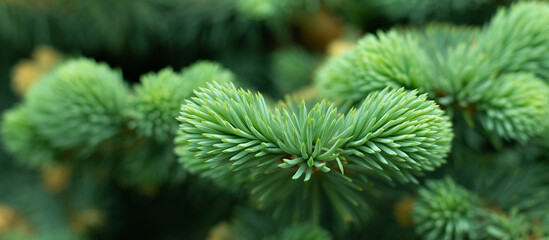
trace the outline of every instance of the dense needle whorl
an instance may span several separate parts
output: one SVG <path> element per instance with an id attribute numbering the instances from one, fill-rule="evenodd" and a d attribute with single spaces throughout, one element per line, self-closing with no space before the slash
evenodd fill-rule
<path id="1" fill-rule="evenodd" d="M 417 223 L 416 230 L 419 234 L 423 235 L 425 240 L 436 239 L 486 239 L 478 237 L 482 235 L 480 220 L 482 215 L 482 211 L 480 203 L 480 198 L 454 182 L 451 178 L 448 177 L 442 180 L 435 180 L 427 181 L 425 187 L 419 190 L 419 199 L 415 202 L 412 214 L 413 219 Z"/>
<path id="2" fill-rule="evenodd" d="M 453 136 L 449 119 L 433 101 L 428 101 L 426 94 L 418 96 L 416 91 L 407 92 L 402 88 L 394 91 L 387 88 L 382 91 L 369 95 L 358 109 L 351 109 L 346 119 L 346 126 L 351 127 L 350 138 L 343 147 L 342 155 L 348 160 L 350 165 L 364 171 L 373 171 L 388 179 L 395 178 L 402 181 L 415 181 L 414 175 L 426 170 L 432 170 L 445 162 L 445 158 L 450 149 L 451 140 Z"/>
<path id="3" fill-rule="evenodd" d="M 123 114 L 128 107 L 129 91 L 123 81 L 121 72 L 112 70 L 108 65 L 91 60 L 82 58 L 69 61 L 60 65 L 31 88 L 26 97 L 26 104 L 31 115 L 30 119 L 37 128 L 38 132 L 50 140 L 55 147 L 66 148 L 84 146 L 88 148 L 92 148 L 121 131 L 125 120 Z"/>
<path id="4" fill-rule="evenodd" d="M 413 175 L 419 174 L 422 170 L 431 170 L 442 163 L 449 149 L 451 137 L 451 124 L 434 102 L 426 100 L 426 96 L 417 96 L 416 92 L 407 92 L 402 89 L 396 90 L 386 89 L 369 96 L 358 109 L 352 109 L 347 116 L 338 114 L 336 107 L 324 101 L 316 105 L 309 111 L 303 102 L 295 113 L 284 106 L 273 109 L 269 108 L 261 95 L 235 88 L 232 84 L 221 85 L 216 83 L 196 92 L 197 97 L 187 101 L 178 119 L 181 123 L 181 135 L 190 151 L 195 153 L 197 158 L 202 159 L 208 167 L 197 165 L 195 170 L 215 178 L 223 176 L 235 177 L 245 175 L 253 177 L 265 173 L 287 169 L 295 172 L 292 178 L 296 179 L 302 177 L 308 182 L 315 172 L 327 172 L 335 169 L 343 174 L 348 166 L 356 171 L 373 172 L 390 180 L 415 181 Z"/>

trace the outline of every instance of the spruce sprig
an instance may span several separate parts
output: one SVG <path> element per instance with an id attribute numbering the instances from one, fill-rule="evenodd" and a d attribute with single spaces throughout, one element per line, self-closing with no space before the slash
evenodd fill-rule
<path id="1" fill-rule="evenodd" d="M 188 143 L 188 149 L 196 153 L 196 157 L 206 160 L 205 163 L 212 166 L 203 170 L 203 174 L 216 178 L 220 180 L 224 177 L 231 179 L 243 174 L 248 176 L 254 172 L 247 171 L 243 173 L 237 170 L 250 169 L 256 167 L 266 170 L 284 156 L 283 151 L 275 144 L 276 140 L 274 133 L 276 125 L 275 120 L 266 103 L 261 95 L 242 90 L 237 90 L 231 83 L 223 86 L 216 83 L 208 88 L 203 88 L 195 93 L 197 97 L 187 100 L 178 119 L 182 122 L 181 127 L 183 139 Z M 225 171 L 221 174 L 213 168 L 216 167 L 230 169 L 235 172 Z"/>
<path id="2" fill-rule="evenodd" d="M 418 191 L 419 198 L 414 205 L 412 216 L 417 225 L 415 230 L 426 239 L 482 239 L 483 233 L 480 219 L 483 213 L 480 203 L 480 198 L 455 183 L 451 178 L 448 177 L 442 180 L 432 181 L 426 182 L 426 186 Z"/>
<path id="3" fill-rule="evenodd" d="M 369 96 L 358 109 L 351 109 L 347 116 L 338 114 L 336 107 L 324 101 L 307 110 L 304 102 L 300 104 L 296 113 L 284 107 L 271 110 L 261 95 L 235 88 L 232 84 L 221 85 L 216 83 L 196 92 L 197 97 L 187 101 L 178 120 L 182 122 L 181 128 L 183 137 L 188 143 L 188 149 L 209 163 L 215 162 L 217 167 L 228 167 L 237 173 L 239 170 L 260 167 L 266 174 L 276 166 L 285 169 L 297 169 L 292 177 L 294 180 L 303 176 L 305 181 L 309 181 L 314 171 L 327 172 L 336 167 L 343 175 L 345 171 L 343 162 L 363 171 L 374 171 L 390 180 L 394 177 L 403 181 L 414 180 L 413 174 L 417 174 L 424 170 L 431 170 L 443 162 L 452 136 L 450 123 L 435 103 L 427 100 L 425 95 L 417 96 L 415 92 L 407 92 L 403 89 L 395 90 L 386 89 Z"/>
<path id="4" fill-rule="evenodd" d="M 344 146 L 342 154 L 351 164 L 368 171 L 374 171 L 388 179 L 395 178 L 402 181 L 415 181 L 414 174 L 418 174 L 424 170 L 431 170 L 445 162 L 444 158 L 450 149 L 450 143 L 452 138 L 451 125 L 447 117 L 443 115 L 443 111 L 432 101 L 428 101 L 426 95 L 417 96 L 417 91 L 407 92 L 403 88 L 396 90 L 387 89 L 369 95 L 358 109 L 353 109 L 349 112 L 346 126 L 354 126 L 351 132 L 351 137 Z"/>
<path id="5" fill-rule="evenodd" d="M 549 66 L 548 47 L 549 18 L 546 13 L 549 5 L 541 2 L 514 3 L 509 9 L 501 9 L 487 26 L 479 31 L 473 28 L 453 28 L 446 25 L 430 25 L 424 30 L 415 29 L 400 31 L 391 30 L 385 33 L 379 32 L 376 36 L 369 34 L 363 37 L 353 49 L 345 54 L 329 59 L 325 65 L 319 69 L 316 80 L 319 92 L 328 97 L 346 100 L 355 103 L 369 94 L 385 87 L 417 89 L 450 111 L 460 113 L 470 127 L 481 126 L 494 145 L 499 146 L 499 138 L 523 142 L 543 132 L 546 127 L 541 121 L 549 110 L 546 97 L 549 86 L 540 81 L 536 77 L 547 78 Z"/>
<path id="6" fill-rule="evenodd" d="M 123 81 L 121 72 L 113 70 L 105 64 L 82 58 L 69 61 L 60 65 L 31 88 L 25 100 L 31 117 L 29 118 L 40 134 L 49 139 L 54 147 L 62 148 L 83 147 L 90 151 L 103 141 L 114 136 L 123 129 L 125 118 L 124 114 L 129 102 L 129 89 Z"/>
<path id="7" fill-rule="evenodd" d="M 195 92 L 196 97 L 186 101 L 178 118 L 181 123 L 180 132 L 177 142 L 181 161 L 187 169 L 213 179 L 223 185 L 230 184 L 250 187 L 253 201 L 264 207 L 274 206 L 275 214 L 297 220 L 309 215 L 315 222 L 328 211 L 346 222 L 355 221 L 365 216 L 355 211 L 356 207 L 368 209 L 362 192 L 371 190 L 371 178 L 382 177 L 389 181 L 416 181 L 414 176 L 433 169 L 443 163 L 446 155 L 450 149 L 452 134 L 449 120 L 433 101 L 427 101 L 425 95 L 417 96 L 417 92 L 412 91 L 384 89 L 369 96 L 358 109 L 352 109 L 345 115 L 338 113 L 336 106 L 323 100 L 309 110 L 304 101 L 296 107 L 290 103 L 274 108 L 268 106 L 261 95 L 240 89 L 229 83 L 223 84 L 214 83 Z M 320 207 L 328 203 L 329 210 Z M 303 182 L 290 181 L 303 178 Z"/>
<path id="8" fill-rule="evenodd" d="M 367 35 L 362 38 L 352 50 L 346 52 L 342 55 L 328 60 L 326 64 L 319 70 L 316 76 L 316 84 L 320 92 L 325 96 L 337 99 L 346 100 L 356 103 L 363 99 L 372 92 L 381 90 L 388 86 L 396 88 L 405 87 L 409 89 L 426 88 L 427 80 L 431 79 L 430 72 L 431 64 L 425 52 L 421 50 L 416 37 L 411 35 L 403 36 L 394 30 L 385 33 L 378 31 L 377 36 Z"/>

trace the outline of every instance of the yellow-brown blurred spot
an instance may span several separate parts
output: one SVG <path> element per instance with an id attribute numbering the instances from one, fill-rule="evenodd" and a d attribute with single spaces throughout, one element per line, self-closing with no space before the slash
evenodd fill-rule
<path id="1" fill-rule="evenodd" d="M 394 216 L 398 224 L 403 227 L 407 227 L 413 225 L 413 219 L 411 218 L 411 214 L 415 200 L 415 198 L 410 196 L 409 196 L 402 199 L 398 202 L 397 202 L 395 207 Z"/>
<path id="2" fill-rule="evenodd" d="M 336 56 L 340 55 L 346 51 L 352 48 L 354 45 L 353 43 L 348 41 L 342 40 L 334 40 L 328 45 L 327 54 L 330 56 Z"/>
<path id="3" fill-rule="evenodd" d="M 43 170 L 42 175 L 42 182 L 45 189 L 52 193 L 57 193 L 61 192 L 66 189 L 67 186 L 71 179 L 72 173 L 72 167 L 65 165 L 55 165 L 47 167 Z"/>
<path id="4" fill-rule="evenodd" d="M 305 14 L 299 17 L 296 22 L 296 25 L 300 32 L 300 36 L 305 44 L 311 49 L 317 51 L 324 51 L 329 43 L 341 36 L 344 31 L 344 25 L 342 21 L 336 17 L 334 13 L 326 9 L 321 8 L 311 15 L 309 14 Z"/>
<path id="5" fill-rule="evenodd" d="M 302 88 L 292 93 L 291 96 L 294 97 L 303 99 L 308 100 L 312 99 L 316 97 L 320 97 L 320 95 L 315 87 L 309 86 L 308 87 Z"/>
<path id="6" fill-rule="evenodd" d="M 303 88 L 302 88 L 292 92 L 292 93 L 288 94 L 287 99 L 284 100 L 293 100 L 298 101 L 305 100 L 306 102 L 315 99 L 315 98 L 322 99 L 322 98 L 314 86 L 308 86 Z M 277 102 L 278 106 L 282 107 L 287 105 L 286 101 L 281 100 Z"/>
<path id="7" fill-rule="evenodd" d="M 59 52 L 55 49 L 49 46 L 37 46 L 34 51 L 32 55 L 33 59 L 38 66 L 42 68 L 48 68 L 48 69 L 56 64 L 61 60 L 62 56 L 60 52 Z"/>
<path id="8" fill-rule="evenodd" d="M 93 230 L 98 229 L 104 225 L 107 219 L 107 214 L 103 210 L 95 208 L 90 208 L 72 213 L 70 217 L 70 229 L 78 235 L 84 235 Z"/>
<path id="9" fill-rule="evenodd" d="M 30 225 L 13 209 L 10 206 L 0 203 L 0 237 L 9 232 L 14 231 L 24 236 L 31 236 L 32 232 L 32 229 Z"/>
<path id="10" fill-rule="evenodd" d="M 229 228 L 228 224 L 226 222 L 222 222 L 218 224 L 211 229 L 208 235 L 207 240 L 230 240 L 232 239 Z"/>
<path id="11" fill-rule="evenodd" d="M 33 52 L 31 60 L 25 59 L 20 61 L 13 67 L 11 75 L 12 83 L 12 88 L 14 92 L 20 96 L 24 96 L 27 90 L 34 84 L 41 79 L 41 77 L 60 61 L 62 59 L 62 55 L 59 52 L 52 48 L 47 46 L 38 46 Z"/>

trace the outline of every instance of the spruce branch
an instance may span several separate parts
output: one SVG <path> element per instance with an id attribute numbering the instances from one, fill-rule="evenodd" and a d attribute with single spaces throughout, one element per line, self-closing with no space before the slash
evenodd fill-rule
<path id="1" fill-rule="evenodd" d="M 549 14 L 549 3 L 540 1 L 521 1 L 507 8 L 501 8 L 489 23 L 483 30 L 478 39 L 478 47 L 493 63 L 498 71 L 503 72 L 517 72 L 521 71 L 534 73 L 544 79 L 549 79 L 549 33 Z"/>
<path id="2" fill-rule="evenodd" d="M 451 178 L 447 177 L 442 180 L 432 180 L 426 182 L 426 186 L 418 191 L 419 199 L 415 202 L 412 214 L 414 221 L 417 225 L 415 230 L 425 239 L 477 239 L 482 238 L 483 232 L 482 226 L 479 221 L 482 215 L 480 203 L 480 198 L 458 185 L 451 179 Z"/>
<path id="3" fill-rule="evenodd" d="M 528 239 L 535 238 L 534 236 L 532 223 L 526 218 L 526 216 L 520 213 L 517 208 L 512 208 L 509 214 L 490 212 L 487 217 L 487 221 L 486 232 L 488 236 L 494 239 L 508 240 L 521 239 Z"/>
<path id="4" fill-rule="evenodd" d="M 123 83 L 121 74 L 111 69 L 105 64 L 97 63 L 93 60 L 77 59 L 63 63 L 30 89 L 25 99 L 32 124 L 37 128 L 38 132 L 48 139 L 54 147 L 65 148 L 80 147 L 93 148 L 103 141 L 115 135 L 122 129 L 125 120 L 124 113 L 128 105 L 128 96 L 129 92 L 127 86 Z"/>
<path id="5" fill-rule="evenodd" d="M 164 142 L 174 137 L 178 129 L 178 123 L 175 119 L 179 113 L 180 105 L 187 99 L 193 96 L 193 90 L 201 87 L 205 87 L 207 83 L 212 81 L 223 82 L 229 82 L 234 81 L 234 75 L 229 71 L 225 69 L 217 63 L 206 61 L 199 61 L 183 69 L 181 73 L 176 73 L 170 68 L 163 69 L 157 73 L 150 73 L 141 77 L 141 84 L 135 86 L 135 95 L 132 102 L 133 107 L 129 113 L 131 119 L 128 124 L 130 129 L 135 129 L 139 137 L 152 138 L 159 142 Z"/>
<path id="6" fill-rule="evenodd" d="M 449 176 L 441 180 L 431 180 L 426 182 L 424 187 L 418 190 L 418 199 L 414 205 L 412 216 L 416 224 L 416 231 L 426 239 L 526 239 L 530 237 L 542 236 L 547 234 L 546 230 L 536 224 L 540 220 L 539 217 L 546 215 L 544 211 L 541 215 L 524 212 L 524 204 L 507 206 L 489 205 L 495 203 L 486 200 L 494 200 L 481 198 L 483 196 L 491 193 L 479 192 L 475 194 L 454 182 Z M 497 173 L 503 173 L 513 178 L 502 180 L 503 184 L 497 183 L 492 183 L 494 188 L 482 189 L 495 194 L 506 194 L 500 192 L 511 191 L 506 197 L 517 198 L 519 192 L 527 193 L 526 198 L 531 197 L 538 198 L 533 194 L 515 188 L 528 187 L 544 190 L 537 182 L 534 186 L 524 186 L 520 179 L 523 175 L 513 176 L 517 172 L 510 173 L 508 169 L 501 171 L 489 169 L 482 180 L 492 181 L 502 176 Z M 536 203 L 537 199 L 524 199 L 523 203 L 527 202 Z M 501 202 L 509 202 L 513 199 L 497 199 Z M 537 170 L 531 168 L 527 171 Z"/>
<path id="7" fill-rule="evenodd" d="M 53 162 L 57 152 L 53 147 L 48 139 L 39 133 L 36 126 L 31 122 L 28 110 L 25 105 L 20 105 L 12 109 L 8 110 L 2 114 L 2 119 L 0 122 L 0 134 L 7 151 L 14 155 L 20 162 L 27 166 L 35 168 L 50 164 Z"/>
<path id="8" fill-rule="evenodd" d="M 278 160 L 284 156 L 282 150 L 275 144 L 276 140 L 273 132 L 277 125 L 265 101 L 261 95 L 236 89 L 232 84 L 222 85 L 215 83 L 208 88 L 195 92 L 197 97 L 187 100 L 178 119 L 181 123 L 182 137 L 188 144 L 187 148 L 191 151 L 196 152 L 196 157 L 206 160 L 206 165 L 211 165 L 212 167 L 203 170 L 203 174 L 220 179 L 233 179 L 241 175 L 250 176 L 253 172 L 246 171 L 242 174 L 240 170 L 246 170 L 251 168 L 260 167 L 266 171 L 266 167 L 275 167 Z M 218 174 L 213 166 L 229 170 Z"/>
<path id="9" fill-rule="evenodd" d="M 423 28 L 406 28 L 402 29 L 401 33 L 414 35 L 417 39 L 422 48 L 426 51 L 430 59 L 442 58 L 444 59 L 449 49 L 454 49 L 457 45 L 462 44 L 474 45 L 477 38 L 480 33 L 480 29 L 478 27 L 463 25 L 456 25 L 448 23 L 443 23 L 433 22 L 428 24 Z"/>
<path id="10" fill-rule="evenodd" d="M 130 129 L 135 129 L 138 136 L 154 138 L 156 141 L 161 142 L 168 140 L 170 136 L 174 136 L 177 130 L 177 121 L 173 120 L 177 116 L 180 104 L 189 96 L 185 91 L 186 84 L 179 74 L 175 73 L 172 69 L 168 68 L 155 74 L 153 73 L 145 75 L 141 77 L 141 85 L 135 86 L 135 96 L 132 102 L 133 107 L 129 114 L 131 118 L 128 124 Z"/>
<path id="11" fill-rule="evenodd" d="M 474 103 L 476 114 L 478 119 L 482 125 L 487 131 L 495 133 L 505 139 L 515 139 L 524 142 L 534 136 L 545 131 L 546 126 L 545 122 L 549 112 L 548 104 L 549 102 L 549 88 L 546 83 L 532 74 L 522 73 L 515 74 L 506 74 L 494 79 L 490 79 L 483 82 L 470 89 L 467 98 L 468 101 Z"/>
<path id="12" fill-rule="evenodd" d="M 135 94 L 131 103 L 132 107 L 129 112 L 130 119 L 127 126 L 136 131 L 135 139 L 130 139 L 131 146 L 127 146 L 131 151 L 123 156 L 123 172 L 130 182 L 145 185 L 158 184 L 164 182 L 178 182 L 186 177 L 186 172 L 176 166 L 176 157 L 173 152 L 174 145 L 172 142 L 178 130 L 178 121 L 174 118 L 178 116 L 181 104 L 187 99 L 194 96 L 193 89 L 204 87 L 211 81 L 224 82 L 231 82 L 235 79 L 234 74 L 217 63 L 208 61 L 199 61 L 183 69 L 180 73 L 175 72 L 170 68 L 163 69 L 157 73 L 150 73 L 141 77 L 141 84 L 134 86 Z"/>
<path id="13" fill-rule="evenodd" d="M 432 68 L 426 54 L 420 47 L 415 37 L 411 35 L 405 36 L 399 35 L 397 31 L 393 30 L 386 33 L 378 31 L 377 36 L 367 35 L 361 39 L 355 47 L 341 55 L 330 59 L 316 74 L 316 83 L 319 90 L 323 95 L 336 99 L 347 100 L 357 103 L 371 92 L 381 90 L 388 86 L 396 88 L 405 87 L 409 89 L 423 89 L 428 87 L 426 81 L 430 80 L 429 71 L 424 70 Z"/>
<path id="14" fill-rule="evenodd" d="M 315 80 L 321 93 L 335 99 L 340 98 L 354 102 L 385 86 L 413 88 L 425 93 L 452 113 L 456 110 L 466 119 L 470 127 L 475 127 L 474 122 L 479 122 L 487 135 L 497 143 L 498 138 L 523 142 L 545 131 L 546 125 L 542 121 L 549 109 L 546 98 L 549 87 L 532 76 L 525 76 L 521 71 L 530 72 L 545 78 L 548 67 L 546 54 L 549 42 L 546 32 L 548 18 L 545 14 L 548 4 L 539 2 L 513 4 L 508 10 L 500 10 L 489 25 L 480 31 L 473 28 L 460 28 L 437 24 L 428 26 L 424 31 L 415 29 L 399 32 L 393 30 L 363 37 L 354 49 L 341 56 L 332 58 L 319 70 Z M 517 26 L 511 31 L 504 31 L 510 26 Z M 530 9 L 533 15 L 529 15 Z"/>
<path id="15" fill-rule="evenodd" d="M 196 97 L 186 102 L 178 119 L 181 123 L 181 131 L 177 143 L 183 150 L 178 152 L 183 155 L 181 161 L 186 168 L 220 182 L 228 182 L 250 186 L 253 199 L 261 206 L 270 206 L 278 204 L 274 211 L 293 220 L 300 219 L 300 212 L 316 220 L 323 214 L 321 196 L 327 196 L 327 202 L 334 214 L 341 217 L 347 223 L 363 218 L 366 211 L 359 213 L 353 210 L 357 207 L 367 209 L 368 205 L 364 200 L 363 194 L 371 185 L 369 178 L 379 176 L 387 180 L 416 181 L 414 176 L 433 169 L 443 163 L 450 146 L 452 135 L 450 122 L 433 101 L 427 101 L 425 95 L 417 96 L 415 92 L 407 92 L 403 89 L 393 90 L 387 88 L 368 97 L 358 109 L 351 109 L 347 116 L 339 114 L 334 105 L 323 100 L 309 110 L 304 102 L 295 107 L 269 108 L 261 95 L 238 89 L 231 84 L 222 85 L 215 83 L 196 92 Z M 305 204 L 297 199 L 308 199 L 315 204 Z M 277 203 L 284 199 L 296 200 Z M 290 178 L 304 181 L 289 181 Z M 196 158 L 187 156 L 194 153 Z"/>
<path id="16" fill-rule="evenodd" d="M 378 173 L 388 179 L 395 178 L 402 181 L 415 181 L 414 175 L 418 174 L 425 170 L 432 170 L 445 162 L 445 158 L 450 149 L 450 145 L 452 137 L 451 126 L 448 118 L 444 115 L 442 110 L 432 101 L 428 101 L 426 95 L 417 96 L 417 91 L 408 92 L 403 89 L 391 90 L 387 89 L 369 95 L 358 109 L 353 109 L 348 113 L 346 126 L 352 127 L 350 135 L 352 136 L 344 145 L 342 155 L 348 159 L 349 163 L 365 170 L 380 169 Z"/>
<path id="17" fill-rule="evenodd" d="M 292 112 L 283 107 L 272 111 L 266 104 L 262 96 L 239 90 L 230 84 L 224 85 L 215 84 L 196 93 L 197 97 L 183 105 L 180 118 L 182 135 L 189 144 L 189 150 L 197 152 L 197 157 L 223 165 L 228 165 L 235 170 L 244 169 L 254 160 L 260 166 L 269 165 L 269 170 L 275 165 L 284 169 L 296 169 L 293 179 L 304 177 L 305 181 L 309 180 L 314 169 L 327 172 L 336 167 L 344 175 L 343 159 L 350 164 L 360 165 L 364 171 L 376 170 L 390 180 L 393 176 L 403 181 L 414 180 L 410 173 L 418 173 L 422 170 L 431 170 L 442 163 L 445 156 L 449 150 L 449 145 L 452 135 L 450 131 L 451 124 L 434 102 L 426 100 L 426 96 L 416 96 L 416 92 L 407 92 L 402 89 L 396 90 L 387 89 L 369 96 L 358 109 L 351 109 L 347 117 L 338 114 L 335 106 L 323 101 L 308 111 L 303 101 L 298 107 L 297 112 Z M 359 160 L 368 155 L 368 161 Z"/>
<path id="18" fill-rule="evenodd" d="M 420 46 L 428 55 L 429 59 L 432 63 L 433 69 L 422 69 L 427 73 L 425 83 L 429 87 L 423 88 L 429 90 L 430 97 L 434 98 L 438 102 L 443 106 L 450 107 L 455 104 L 461 107 L 467 106 L 468 102 L 465 102 L 459 95 L 465 89 L 477 82 L 489 79 L 495 70 L 488 58 L 481 53 L 475 46 L 479 33 L 479 28 L 471 27 L 456 26 L 448 24 L 431 24 L 422 29 L 407 29 L 402 32 L 403 35 L 412 35 L 416 37 L 422 46 Z"/>

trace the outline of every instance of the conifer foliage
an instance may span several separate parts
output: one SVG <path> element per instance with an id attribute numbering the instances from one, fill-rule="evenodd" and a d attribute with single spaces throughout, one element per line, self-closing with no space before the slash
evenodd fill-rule
<path id="1" fill-rule="evenodd" d="M 159 239 L 296 239 L 415 239 L 436 240 L 549 239 L 549 69 L 549 3 L 542 1 L 445 1 L 227 0 L 147 0 L 110 2 L 104 1 L 42 1 L 0 2 L 0 34 L 0 43 L 13 43 L 15 56 L 33 41 L 52 43 L 70 51 L 98 54 L 96 58 L 56 53 L 44 66 L 22 60 L 13 72 L 20 101 L 1 113 L 0 136 L 9 158 L 0 154 L 0 239 L 115 239 L 136 238 Z M 125 68 L 111 62 L 123 59 L 149 55 L 152 71 L 140 69 L 127 73 Z M 32 25 L 26 13 L 40 13 L 44 30 L 27 34 L 15 31 L 17 25 Z M 100 19 L 86 32 L 75 22 L 58 20 L 73 19 L 85 9 L 92 9 L 78 20 Z M 370 16 L 399 27 L 389 28 L 364 23 Z M 330 55 L 327 43 L 351 45 L 348 49 Z M 163 53 L 152 51 L 158 47 L 184 52 L 157 59 Z M 454 22 L 474 22 L 486 18 L 483 26 L 458 26 Z M 4 62 L 16 61 L 0 55 L 0 75 L 7 71 Z M 108 17 L 116 12 L 115 31 L 110 34 Z M 333 26 L 322 40 L 321 26 Z M 359 39 L 356 28 L 368 31 Z M 33 36 L 25 41 L 17 42 L 24 35 Z M 170 67 L 154 67 L 171 61 Z M 468 10 L 483 16 L 469 16 Z M 429 20 L 450 20 L 442 24 Z"/>
<path id="2" fill-rule="evenodd" d="M 356 220 L 351 207 L 363 201 L 355 193 L 367 189 L 368 175 L 389 180 L 416 181 L 414 176 L 441 165 L 450 148 L 452 135 L 450 122 L 434 102 L 426 100 L 426 96 L 417 96 L 415 92 L 386 89 L 368 96 L 359 108 L 350 110 L 347 115 L 338 114 L 336 106 L 325 101 L 315 105 L 309 111 L 304 101 L 294 111 L 285 107 L 270 109 L 261 95 L 238 89 L 230 84 L 224 85 L 215 84 L 196 92 L 197 97 L 187 101 L 179 118 L 181 122 L 181 144 L 196 155 L 201 161 L 181 159 L 182 163 L 191 162 L 187 168 L 211 177 L 214 181 L 229 181 L 234 184 L 252 183 L 252 193 L 257 193 L 260 202 L 272 202 L 281 191 L 289 191 L 276 185 L 292 180 L 300 179 L 320 182 L 303 184 L 303 188 L 321 187 L 318 193 L 313 192 L 312 198 L 320 198 L 319 192 L 325 192 L 330 197 L 331 205 L 336 208 L 343 202 L 348 202 L 348 206 L 337 211 L 345 221 Z M 312 212 L 317 216 L 320 210 L 318 205 Z M 298 188 L 293 191 L 304 191 Z"/>
<path id="3" fill-rule="evenodd" d="M 511 9 L 499 11 L 491 22 L 478 32 L 474 29 L 461 29 L 439 25 L 428 26 L 424 33 L 415 29 L 398 31 L 393 29 L 386 33 L 380 32 L 375 36 L 369 34 L 362 38 L 352 50 L 341 56 L 332 58 L 318 71 L 316 82 L 321 93 L 329 97 L 356 102 L 370 93 L 388 86 L 396 88 L 420 89 L 445 108 L 455 109 L 467 119 L 472 127 L 479 121 L 486 133 L 506 139 L 525 141 L 543 132 L 546 126 L 540 120 L 547 116 L 547 84 L 533 74 L 524 74 L 530 72 L 546 78 L 543 72 L 548 69 L 545 63 L 546 47 L 549 40 L 545 40 L 548 24 L 527 24 L 522 22 L 526 14 L 540 15 L 539 22 L 547 21 L 548 17 L 540 17 L 549 10 L 545 4 L 528 2 L 514 5 Z M 448 39 L 442 39 L 433 44 L 419 44 L 443 36 Z M 508 31 L 502 29 L 510 26 L 505 21 L 513 21 L 517 26 Z"/>

